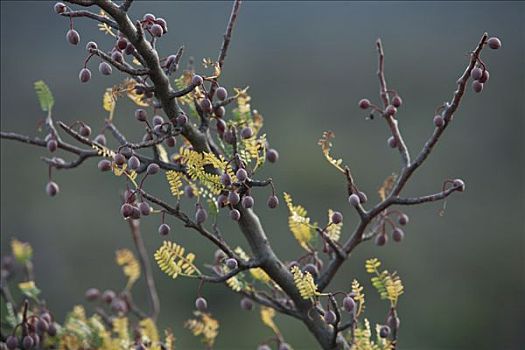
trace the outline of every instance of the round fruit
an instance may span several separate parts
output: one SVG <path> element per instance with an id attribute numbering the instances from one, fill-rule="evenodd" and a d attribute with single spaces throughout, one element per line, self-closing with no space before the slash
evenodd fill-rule
<path id="1" fill-rule="evenodd" d="M 57 14 L 61 14 L 65 12 L 66 10 L 67 9 L 65 4 L 61 2 L 57 2 L 54 6 L 54 10 Z"/>
<path id="2" fill-rule="evenodd" d="M 245 169 L 241 168 L 237 170 L 236 175 L 237 179 L 241 182 L 243 182 L 247 179 L 248 175 Z"/>
<path id="3" fill-rule="evenodd" d="M 477 67 L 472 70 L 471 75 L 474 80 L 479 80 L 482 76 L 483 72 L 481 68 Z"/>
<path id="4" fill-rule="evenodd" d="M 387 141 L 388 145 L 392 148 L 396 148 L 397 146 L 397 141 L 395 137 L 394 136 L 390 136 Z"/>
<path id="5" fill-rule="evenodd" d="M 407 224 L 409 221 L 409 217 L 405 214 L 401 214 L 398 219 L 399 224 L 403 226 Z"/>
<path id="6" fill-rule="evenodd" d="M 103 75 L 111 75 L 112 71 L 112 67 L 106 62 L 101 62 L 99 65 L 99 72 Z"/>
<path id="7" fill-rule="evenodd" d="M 158 231 L 161 236 L 165 236 L 169 234 L 170 232 L 170 226 L 164 223 L 159 226 Z"/>
<path id="8" fill-rule="evenodd" d="M 242 198 L 242 206 L 247 209 L 252 208 L 254 205 L 254 199 L 252 196 L 246 195 Z"/>
<path id="9" fill-rule="evenodd" d="M 238 265 L 238 263 L 236 259 L 234 258 L 228 258 L 226 261 L 226 266 L 230 269 L 232 270 L 237 269 Z"/>
<path id="10" fill-rule="evenodd" d="M 205 222 L 208 216 L 206 210 L 201 207 L 199 207 L 196 212 L 195 215 L 195 219 L 198 224 L 201 224 Z"/>
<path id="11" fill-rule="evenodd" d="M 472 83 L 472 88 L 474 92 L 479 93 L 483 90 L 483 88 L 484 84 L 477 80 L 474 80 Z"/>
<path id="12" fill-rule="evenodd" d="M 46 186 L 46 192 L 49 196 L 53 197 L 57 195 L 59 192 L 59 187 L 55 182 L 51 181 L 50 180 Z"/>
<path id="13" fill-rule="evenodd" d="M 437 115 L 433 117 L 433 122 L 436 127 L 441 127 L 445 124 L 444 119 L 441 115 Z"/>
<path id="14" fill-rule="evenodd" d="M 402 241 L 403 237 L 404 237 L 404 233 L 401 229 L 397 228 L 395 228 L 392 233 L 392 237 L 395 242 L 399 242 Z"/>
<path id="15" fill-rule="evenodd" d="M 85 292 L 85 296 L 86 300 L 90 301 L 94 301 L 98 299 L 100 296 L 100 292 L 98 289 L 94 288 L 90 288 Z"/>
<path id="16" fill-rule="evenodd" d="M 379 335 L 382 338 L 387 338 L 389 336 L 390 332 L 390 327 L 386 326 L 383 326 L 380 328 Z"/>
<path id="17" fill-rule="evenodd" d="M 402 100 L 400 96 L 396 95 L 392 100 L 392 105 L 397 108 L 399 108 L 401 106 L 402 102 Z"/>
<path id="18" fill-rule="evenodd" d="M 92 50 L 96 50 L 98 47 L 96 43 L 92 41 L 91 41 L 86 44 L 86 50 L 88 51 Z"/>
<path id="19" fill-rule="evenodd" d="M 49 141 L 48 139 L 46 146 L 50 153 L 51 152 L 55 152 L 57 150 L 58 146 L 58 142 L 54 139 L 50 139 Z"/>
<path id="20" fill-rule="evenodd" d="M 331 219 L 332 223 L 336 224 L 340 224 L 341 223 L 343 219 L 343 215 L 339 212 L 333 212 Z"/>
<path id="21" fill-rule="evenodd" d="M 397 110 L 395 106 L 391 105 L 390 105 L 386 108 L 385 112 L 388 116 L 392 116 L 396 114 L 397 112 Z"/>
<path id="22" fill-rule="evenodd" d="M 216 91 L 216 95 L 219 100 L 223 101 L 227 98 L 228 94 L 227 90 L 223 87 L 219 87 Z"/>
<path id="23" fill-rule="evenodd" d="M 121 206 L 121 213 L 124 218 L 126 218 L 130 217 L 133 213 L 133 207 L 131 204 L 127 203 L 126 203 Z"/>
<path id="24" fill-rule="evenodd" d="M 88 82 L 91 78 L 91 71 L 87 68 L 82 68 L 79 73 L 79 80 L 83 83 L 84 83 Z"/>
<path id="25" fill-rule="evenodd" d="M 199 75 L 194 75 L 192 79 L 192 84 L 196 86 L 199 86 L 203 84 L 203 78 Z"/>
<path id="26" fill-rule="evenodd" d="M 387 241 L 387 237 L 386 234 L 380 234 L 376 236 L 375 243 L 378 246 L 383 246 L 385 245 Z"/>
<path id="27" fill-rule="evenodd" d="M 343 300 L 343 309 L 347 312 L 352 313 L 355 308 L 356 305 L 354 300 L 352 297 L 348 296 L 346 296 Z"/>
<path id="28" fill-rule="evenodd" d="M 273 149 L 269 149 L 267 152 L 266 156 L 267 160 L 271 163 L 275 163 L 279 159 L 279 155 L 277 150 Z"/>
<path id="29" fill-rule="evenodd" d="M 230 186 L 231 184 L 231 178 L 228 173 L 223 173 L 221 176 L 221 183 L 225 186 Z"/>
<path id="30" fill-rule="evenodd" d="M 368 109 L 370 106 L 370 101 L 367 99 L 361 99 L 358 104 L 359 106 L 359 108 L 364 109 Z"/>
<path id="31" fill-rule="evenodd" d="M 232 209 L 229 214 L 231 219 L 235 221 L 239 221 L 241 217 L 240 211 L 236 209 Z"/>
<path id="32" fill-rule="evenodd" d="M 207 310 L 207 300 L 202 297 L 198 297 L 195 302 L 195 305 L 198 310 L 202 312 L 203 312 Z"/>
<path id="33" fill-rule="evenodd" d="M 360 200 L 360 203 L 366 203 L 368 199 L 366 194 L 364 192 L 360 191 L 357 194 Z"/>
<path id="34" fill-rule="evenodd" d="M 329 309 L 326 313 L 325 311 L 324 319 L 327 324 L 334 324 L 336 321 L 336 315 L 334 311 L 330 310 Z"/>
<path id="35" fill-rule="evenodd" d="M 253 308 L 253 303 L 251 299 L 247 298 L 242 298 L 240 302 L 240 305 L 243 310 L 251 311 Z"/>
<path id="36" fill-rule="evenodd" d="M 357 194 L 353 194 L 349 196 L 348 200 L 351 205 L 355 207 L 359 205 L 361 201 L 360 200 L 359 196 Z"/>
<path id="37" fill-rule="evenodd" d="M 154 175 L 158 173 L 160 169 L 159 165 L 155 163 L 150 163 L 147 168 L 147 171 L 148 175 Z"/>
<path id="38" fill-rule="evenodd" d="M 252 137 L 253 135 L 253 130 L 249 127 L 245 127 L 241 130 L 240 134 L 243 139 L 247 139 Z"/>
<path id="39" fill-rule="evenodd" d="M 98 143 L 103 146 L 106 146 L 107 142 L 106 138 L 104 134 L 98 134 L 94 139 L 94 141 Z"/>
<path id="40" fill-rule="evenodd" d="M 273 209 L 277 207 L 279 203 L 278 197 L 274 195 L 273 195 L 268 198 L 267 204 L 269 208 Z"/>
<path id="41" fill-rule="evenodd" d="M 228 195 L 228 202 L 233 205 L 237 205 L 239 203 L 240 199 L 240 197 L 238 193 L 234 191 L 230 191 Z"/>
<path id="42" fill-rule="evenodd" d="M 493 49 L 499 49 L 502 45 L 500 39 L 496 37 L 490 37 L 487 42 L 490 48 Z"/>
<path id="43" fill-rule="evenodd" d="M 146 202 L 141 202 L 138 207 L 140 211 L 141 215 L 147 216 L 150 215 L 151 211 L 151 206 Z"/>
<path id="44" fill-rule="evenodd" d="M 76 30 L 72 29 L 71 29 L 67 32 L 66 37 L 68 42 L 73 45 L 77 45 L 80 41 L 80 37 L 78 32 Z"/>

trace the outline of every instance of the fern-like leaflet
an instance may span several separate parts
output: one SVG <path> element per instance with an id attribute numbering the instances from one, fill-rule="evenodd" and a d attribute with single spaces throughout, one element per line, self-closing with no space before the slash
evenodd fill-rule
<path id="1" fill-rule="evenodd" d="M 310 219 L 307 215 L 307 211 L 302 206 L 293 204 L 291 196 L 287 193 L 284 193 L 284 198 L 290 213 L 289 219 L 288 221 L 290 230 L 296 239 L 303 248 L 308 251 L 311 251 L 310 244 L 314 237 L 314 231 L 318 224 L 310 224 Z"/>
<path id="2" fill-rule="evenodd" d="M 116 263 L 120 266 L 122 266 L 124 275 L 128 277 L 128 281 L 125 289 L 130 289 L 133 284 L 139 279 L 141 273 L 141 269 L 140 264 L 132 252 L 128 249 L 121 249 L 116 251 Z"/>
<path id="3" fill-rule="evenodd" d="M 294 282 L 302 298 L 307 300 L 312 299 L 316 297 L 322 295 L 326 295 L 319 292 L 312 276 L 308 271 L 304 273 L 300 270 L 298 266 L 292 266 L 291 272 L 293 276 Z"/>
<path id="4" fill-rule="evenodd" d="M 200 275 L 200 272 L 194 264 L 195 255 L 192 253 L 185 254 L 185 248 L 173 242 L 168 241 L 164 241 L 161 247 L 155 252 L 154 257 L 160 269 L 175 280 L 179 275 L 189 277 L 195 277 Z"/>
<path id="5" fill-rule="evenodd" d="M 50 113 L 54 104 L 54 99 L 53 95 L 51 91 L 44 81 L 40 80 L 41 81 L 36 81 L 34 84 L 34 88 L 38 98 L 42 111 Z"/>
<path id="6" fill-rule="evenodd" d="M 402 295 L 404 291 L 404 287 L 400 278 L 396 272 L 391 273 L 386 270 L 380 271 L 377 269 L 380 267 L 381 263 L 377 258 L 373 258 L 366 261 L 365 267 L 367 272 L 376 275 L 371 278 L 372 284 L 377 290 L 380 295 L 381 299 L 389 299 L 392 308 L 395 308 L 400 295 Z"/>

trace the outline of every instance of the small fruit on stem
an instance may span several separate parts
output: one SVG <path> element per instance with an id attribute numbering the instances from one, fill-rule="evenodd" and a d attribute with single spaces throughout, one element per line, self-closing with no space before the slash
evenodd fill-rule
<path id="1" fill-rule="evenodd" d="M 367 99 L 361 99 L 358 104 L 359 106 L 359 108 L 364 109 L 364 110 L 369 108 L 370 106 L 371 105 L 369 100 Z"/>
<path id="2" fill-rule="evenodd" d="M 266 156 L 267 160 L 271 163 L 275 163 L 279 159 L 279 155 L 277 150 L 273 149 L 269 149 L 267 152 Z"/>
<path id="3" fill-rule="evenodd" d="M 355 207 L 359 205 L 361 202 L 359 196 L 357 194 L 353 194 L 349 196 L 348 200 L 351 205 Z"/>
<path id="4" fill-rule="evenodd" d="M 66 37 L 68 42 L 73 45 L 77 45 L 80 41 L 80 37 L 78 32 L 76 30 L 72 29 L 71 29 L 67 32 Z"/>
<path id="5" fill-rule="evenodd" d="M 195 305 L 198 310 L 202 312 L 203 312 L 207 310 L 207 300 L 202 297 L 198 297 L 195 302 Z"/>
<path id="6" fill-rule="evenodd" d="M 91 71 L 87 68 L 82 68 L 79 73 L 79 80 L 83 83 L 84 83 L 88 82 L 91 78 Z"/>
<path id="7" fill-rule="evenodd" d="M 170 226 L 164 223 L 159 226 L 158 231 L 161 236 L 165 236 L 169 234 L 171 229 L 170 230 Z"/>
<path id="8" fill-rule="evenodd" d="M 53 197 L 57 195 L 59 192 L 59 187 L 55 182 L 51 181 L 49 181 L 46 186 L 46 192 L 49 196 Z"/>

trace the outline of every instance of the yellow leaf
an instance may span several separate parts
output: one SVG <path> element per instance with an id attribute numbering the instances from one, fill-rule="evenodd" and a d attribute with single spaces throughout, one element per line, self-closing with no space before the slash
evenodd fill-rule
<path id="1" fill-rule="evenodd" d="M 275 315 L 275 311 L 274 309 L 269 307 L 261 306 L 260 312 L 260 316 L 263 323 L 264 324 L 271 329 L 276 335 L 280 335 L 280 332 L 273 319 L 274 319 Z"/>
<path id="2" fill-rule="evenodd" d="M 14 238 L 11 242 L 12 253 L 16 260 L 21 263 L 25 263 L 29 261 L 32 257 L 33 252 L 32 248 L 30 244 L 25 242 L 22 242 Z"/>
<path id="3" fill-rule="evenodd" d="M 318 141 L 318 145 L 320 145 L 324 156 L 329 162 L 331 164 L 337 169 L 343 173 L 345 173 L 345 170 L 341 167 L 342 161 L 341 159 L 335 159 L 330 155 L 330 151 L 332 146 L 331 139 L 336 136 L 335 135 L 332 131 L 326 131 L 328 132 L 323 132 L 322 138 Z"/>
<path id="4" fill-rule="evenodd" d="M 121 249 L 116 251 L 116 261 L 119 266 L 122 266 L 124 275 L 126 275 L 128 278 L 126 289 L 129 289 L 139 278 L 141 273 L 141 269 L 140 264 L 133 254 L 129 249 Z"/>
<path id="5" fill-rule="evenodd" d="M 310 241 L 314 238 L 314 231 L 317 224 L 310 224 L 310 218 L 307 217 L 307 212 L 302 206 L 293 204 L 291 196 L 287 193 L 284 193 L 284 198 L 287 205 L 290 213 L 289 220 L 289 226 L 290 230 L 296 239 L 303 248 L 308 251 L 312 251 L 309 246 Z"/>

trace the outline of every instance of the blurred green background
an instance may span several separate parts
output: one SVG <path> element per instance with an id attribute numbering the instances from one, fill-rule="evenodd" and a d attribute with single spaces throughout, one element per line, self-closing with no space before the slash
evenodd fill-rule
<path id="1" fill-rule="evenodd" d="M 367 257 L 377 256 L 402 275 L 407 292 L 398 303 L 401 317 L 400 345 L 402 349 L 523 349 L 525 323 L 524 248 L 524 120 L 525 6 L 519 2 L 260 2 L 244 2 L 220 82 L 228 88 L 250 86 L 253 107 L 263 114 L 269 142 L 281 152 L 279 164 L 267 166 L 259 177 L 273 176 L 279 191 L 286 191 L 307 208 L 313 220 L 324 223 L 328 207 L 345 212 L 345 239 L 358 220 L 346 202 L 345 181 L 324 159 L 316 143 L 324 130 L 336 131 L 334 153 L 350 165 L 358 183 L 373 202 L 384 178 L 399 169 L 399 155 L 385 144 L 389 131 L 382 120 L 366 121 L 356 102 L 364 96 L 378 102 L 377 92 L 375 39 L 381 36 L 386 51 L 386 71 L 389 87 L 397 90 L 405 101 L 399 112 L 400 125 L 413 155 L 431 133 L 434 110 L 450 97 L 467 62 L 467 56 L 484 32 L 501 37 L 504 46 L 498 51 L 485 50 L 483 57 L 491 73 L 490 80 L 479 96 L 468 89 L 461 108 L 428 162 L 418 171 L 404 193 L 410 195 L 438 192 L 445 178 L 465 179 L 467 191 L 450 197 L 444 217 L 438 215 L 442 203 L 406 208 L 411 220 L 403 242 L 379 248 L 368 242 L 358 248 L 330 288 L 347 290 L 355 276 L 365 284 L 368 297 L 367 315 L 373 323 L 383 321 L 387 308 L 368 284 L 363 265 Z M 54 177 L 61 187 L 61 194 L 52 200 L 44 194 L 48 168 L 39 160 L 46 150 L 1 140 L 1 251 L 7 252 L 11 237 L 32 242 L 37 280 L 49 305 L 61 319 L 74 304 L 83 302 L 83 292 L 89 287 L 120 289 L 125 279 L 113 262 L 115 249 L 132 246 L 127 224 L 119 218 L 119 194 L 124 182 L 99 172 L 93 159 L 80 169 L 56 172 Z M 77 77 L 85 55 L 84 45 L 91 39 L 107 50 L 113 42 L 86 19 L 74 20 L 82 39 L 77 48 L 66 43 L 67 19 L 53 15 L 52 2 L 1 1 L 1 130 L 37 135 L 36 123 L 43 118 L 31 86 L 35 80 L 45 79 L 56 96 L 55 118 L 68 122 L 84 119 L 97 132 L 106 114 L 100 104 L 104 89 L 121 80 L 119 73 L 106 78 L 98 75 L 96 59 L 89 64 L 95 74 L 89 84 L 80 84 Z M 185 44 L 185 59 L 216 58 L 231 6 L 228 2 L 136 1 L 129 13 L 136 19 L 148 11 L 168 19 L 169 33 L 160 41 L 160 53 L 168 54 Z M 204 292 L 213 313 L 222 323 L 216 349 L 254 349 L 258 342 L 272 335 L 259 321 L 257 312 L 240 311 L 239 298 L 223 286 L 205 285 Z M 154 268 L 162 303 L 161 325 L 173 327 L 179 349 L 202 348 L 182 325 L 191 313 L 198 283 L 192 280 L 171 280 Z M 302 253 L 287 228 L 287 209 L 283 206 L 272 212 L 263 205 L 269 190 L 257 190 L 257 210 L 277 253 L 290 260 Z M 195 234 L 169 218 L 175 240 L 197 253 L 200 264 L 210 262 L 213 249 Z M 315 341 L 300 323 L 280 315 L 276 321 L 295 349 L 317 349 Z M 116 123 L 135 141 L 141 135 L 132 114 L 134 107 L 126 101 L 117 105 Z M 157 233 L 158 218 L 152 216 L 141 223 L 150 253 L 162 242 Z M 225 237 L 234 243 L 243 244 L 240 234 L 223 212 L 219 220 Z M 149 191 L 170 199 L 165 181 L 161 177 L 147 183 Z M 135 289 L 137 303 L 148 306 L 141 283 Z"/>

